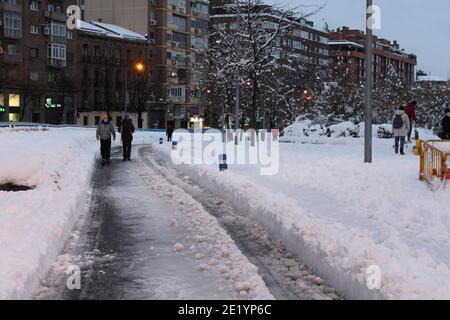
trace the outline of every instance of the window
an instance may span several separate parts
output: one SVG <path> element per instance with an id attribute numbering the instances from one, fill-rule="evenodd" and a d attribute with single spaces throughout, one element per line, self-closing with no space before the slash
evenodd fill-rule
<path id="1" fill-rule="evenodd" d="M 88 116 L 83 116 L 83 125 L 86 126 L 88 125 Z"/>
<path id="2" fill-rule="evenodd" d="M 38 11 L 39 9 L 39 5 L 38 1 L 32 0 L 30 3 L 30 10 L 34 11 Z"/>
<path id="3" fill-rule="evenodd" d="M 100 121 L 100 116 L 95 116 L 95 125 L 98 125 Z"/>
<path id="4" fill-rule="evenodd" d="M 60 60 L 66 60 L 66 46 L 61 44 L 51 43 L 49 43 L 48 46 L 48 58 Z"/>
<path id="5" fill-rule="evenodd" d="M 9 107 L 20 107 L 20 94 L 9 94 L 8 101 L 9 99 Z"/>
<path id="6" fill-rule="evenodd" d="M 57 36 L 66 38 L 67 37 L 67 33 L 66 24 L 62 23 L 57 23 L 52 21 L 50 24 L 51 34 L 53 36 Z"/>
<path id="7" fill-rule="evenodd" d="M 72 40 L 73 40 L 73 32 L 68 30 L 67 31 L 67 39 Z"/>
<path id="8" fill-rule="evenodd" d="M 9 37 L 19 38 L 21 37 L 22 25 L 22 18 L 20 14 L 10 12 L 6 11 L 4 14 L 4 30 L 5 36 L 11 36 Z"/>
<path id="9" fill-rule="evenodd" d="M 295 49 L 303 49 L 303 45 L 301 41 L 293 40 L 292 43 L 292 47 Z"/>
<path id="10" fill-rule="evenodd" d="M 33 81 L 38 81 L 39 79 L 39 73 L 35 71 L 30 71 L 30 80 Z"/>
<path id="11" fill-rule="evenodd" d="M 168 89 L 167 92 L 168 96 L 173 97 L 181 97 L 183 96 L 185 92 L 185 88 L 180 86 L 178 87 L 173 87 Z"/>
<path id="12" fill-rule="evenodd" d="M 48 75 L 48 82 L 54 82 L 56 81 L 56 77 L 55 73 L 51 72 L 49 72 Z"/>
<path id="13" fill-rule="evenodd" d="M 15 45 L 8 45 L 7 47 L 7 51 L 9 55 L 16 55 L 17 53 L 17 46 Z"/>
<path id="14" fill-rule="evenodd" d="M 30 33 L 36 35 L 40 34 L 39 33 L 39 27 L 36 25 L 31 25 L 30 28 L 31 28 Z"/>
<path id="15" fill-rule="evenodd" d="M 168 13 L 168 24 L 176 25 L 178 27 L 183 30 L 186 30 L 186 17 L 181 16 L 174 14 Z"/>
<path id="16" fill-rule="evenodd" d="M 187 35 L 182 33 L 177 32 L 173 32 L 170 34 L 169 32 L 168 37 L 169 41 L 172 41 L 182 43 L 187 43 Z"/>
<path id="17" fill-rule="evenodd" d="M 15 113 L 9 113 L 9 121 L 12 122 L 18 122 L 19 120 L 19 114 Z"/>
<path id="18" fill-rule="evenodd" d="M 39 49 L 37 48 L 30 48 L 30 57 L 33 58 L 38 58 L 39 56 Z"/>

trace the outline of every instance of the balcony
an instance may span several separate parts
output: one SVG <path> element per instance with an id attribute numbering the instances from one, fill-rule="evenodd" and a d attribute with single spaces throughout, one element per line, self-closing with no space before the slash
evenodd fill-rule
<path id="1" fill-rule="evenodd" d="M 4 61 L 5 63 L 16 64 L 21 64 L 23 59 L 23 58 L 22 54 L 18 53 L 14 54 L 5 53 L 4 56 Z"/>
<path id="2" fill-rule="evenodd" d="M 169 66 L 173 66 L 177 68 L 187 68 L 187 60 L 172 59 L 168 59 L 167 61 L 167 65 Z"/>
<path id="3" fill-rule="evenodd" d="M 20 13 L 22 12 L 22 6 L 19 4 L 4 3 L 0 3 L 0 11 L 4 11 Z"/>
<path id="4" fill-rule="evenodd" d="M 55 68 L 65 68 L 66 66 L 66 60 L 57 59 L 53 58 L 48 58 L 47 61 L 47 66 Z"/>
<path id="5" fill-rule="evenodd" d="M 10 39 L 21 39 L 22 37 L 22 30 L 20 29 L 18 29 L 4 28 L 4 37 Z"/>
<path id="6" fill-rule="evenodd" d="M 168 102 L 173 103 L 186 103 L 186 98 L 183 96 L 168 96 L 167 98 Z"/>
<path id="7" fill-rule="evenodd" d="M 57 21 L 62 22 L 66 22 L 67 18 L 66 14 L 65 13 L 57 12 L 46 10 L 44 14 L 46 18 Z"/>

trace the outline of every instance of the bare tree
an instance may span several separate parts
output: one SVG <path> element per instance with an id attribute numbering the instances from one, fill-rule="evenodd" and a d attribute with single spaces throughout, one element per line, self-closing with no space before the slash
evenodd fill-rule
<path id="1" fill-rule="evenodd" d="M 130 104 L 130 108 L 138 114 L 138 128 L 143 128 L 143 123 L 142 114 L 148 109 L 147 103 L 151 98 L 153 94 L 154 84 L 152 83 L 150 71 L 146 68 L 141 72 L 136 72 L 132 73 L 132 77 L 129 86 Z"/>
<path id="2" fill-rule="evenodd" d="M 294 27 L 299 27 L 298 18 L 305 15 L 285 8 L 266 5 L 258 0 L 238 0 L 231 5 L 227 5 L 223 9 L 230 20 L 228 24 L 213 25 L 210 35 L 210 47 L 209 51 L 210 69 L 209 76 L 210 86 L 214 88 L 214 96 L 225 100 L 229 109 L 233 108 L 236 80 L 244 93 L 241 98 L 242 120 L 252 128 L 257 128 L 267 115 L 273 118 L 280 118 L 284 112 L 286 117 L 294 107 L 299 94 L 298 85 L 302 82 L 300 78 L 305 71 L 303 57 L 293 52 L 290 40 Z M 279 113 L 272 110 L 281 106 L 283 112 Z"/>

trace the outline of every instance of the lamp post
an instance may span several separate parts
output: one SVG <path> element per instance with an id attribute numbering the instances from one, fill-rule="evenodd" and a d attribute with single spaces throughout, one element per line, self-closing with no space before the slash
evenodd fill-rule
<path id="1" fill-rule="evenodd" d="M 125 112 L 129 111 L 128 110 L 128 71 L 125 76 Z M 133 70 L 137 73 L 143 73 L 145 70 L 145 66 L 142 62 L 138 62 L 133 65 Z"/>
<path id="2" fill-rule="evenodd" d="M 365 163 L 372 163 L 372 118 L 373 114 L 372 109 L 372 96 L 373 78 L 372 73 L 373 63 L 372 59 L 373 45 L 373 15 L 372 9 L 373 0 L 367 0 L 366 11 L 366 40 L 365 83 L 365 148 L 364 153 Z"/>

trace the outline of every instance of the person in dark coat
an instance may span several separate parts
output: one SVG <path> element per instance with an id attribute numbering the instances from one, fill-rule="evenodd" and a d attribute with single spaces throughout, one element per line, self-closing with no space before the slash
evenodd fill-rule
<path id="1" fill-rule="evenodd" d="M 450 108 L 446 108 L 445 113 L 446 113 L 442 121 L 442 134 L 441 138 L 444 139 L 450 139 Z"/>
<path id="2" fill-rule="evenodd" d="M 174 130 L 172 126 L 170 125 L 169 124 L 166 131 L 167 141 L 170 142 L 172 141 L 172 137 Z"/>
<path id="3" fill-rule="evenodd" d="M 408 137 L 408 143 L 411 143 L 411 139 L 413 123 L 416 123 L 417 118 L 416 117 L 416 112 L 417 102 L 415 101 L 409 102 L 405 109 L 405 113 L 407 114 L 409 119 L 410 125 L 407 137 Z"/>
<path id="4" fill-rule="evenodd" d="M 96 136 L 97 140 L 100 140 L 101 146 L 102 166 L 110 163 L 111 141 L 111 136 L 115 141 L 116 137 L 115 130 L 109 121 L 109 118 L 107 114 L 103 114 L 101 117 L 101 121 L 97 127 Z"/>
<path id="5" fill-rule="evenodd" d="M 127 161 L 125 160 L 131 161 L 131 152 L 133 137 L 134 131 L 135 133 L 135 128 L 132 121 L 129 117 L 129 113 L 125 113 L 124 118 L 121 123 L 121 137 L 123 148 L 123 161 Z"/>

